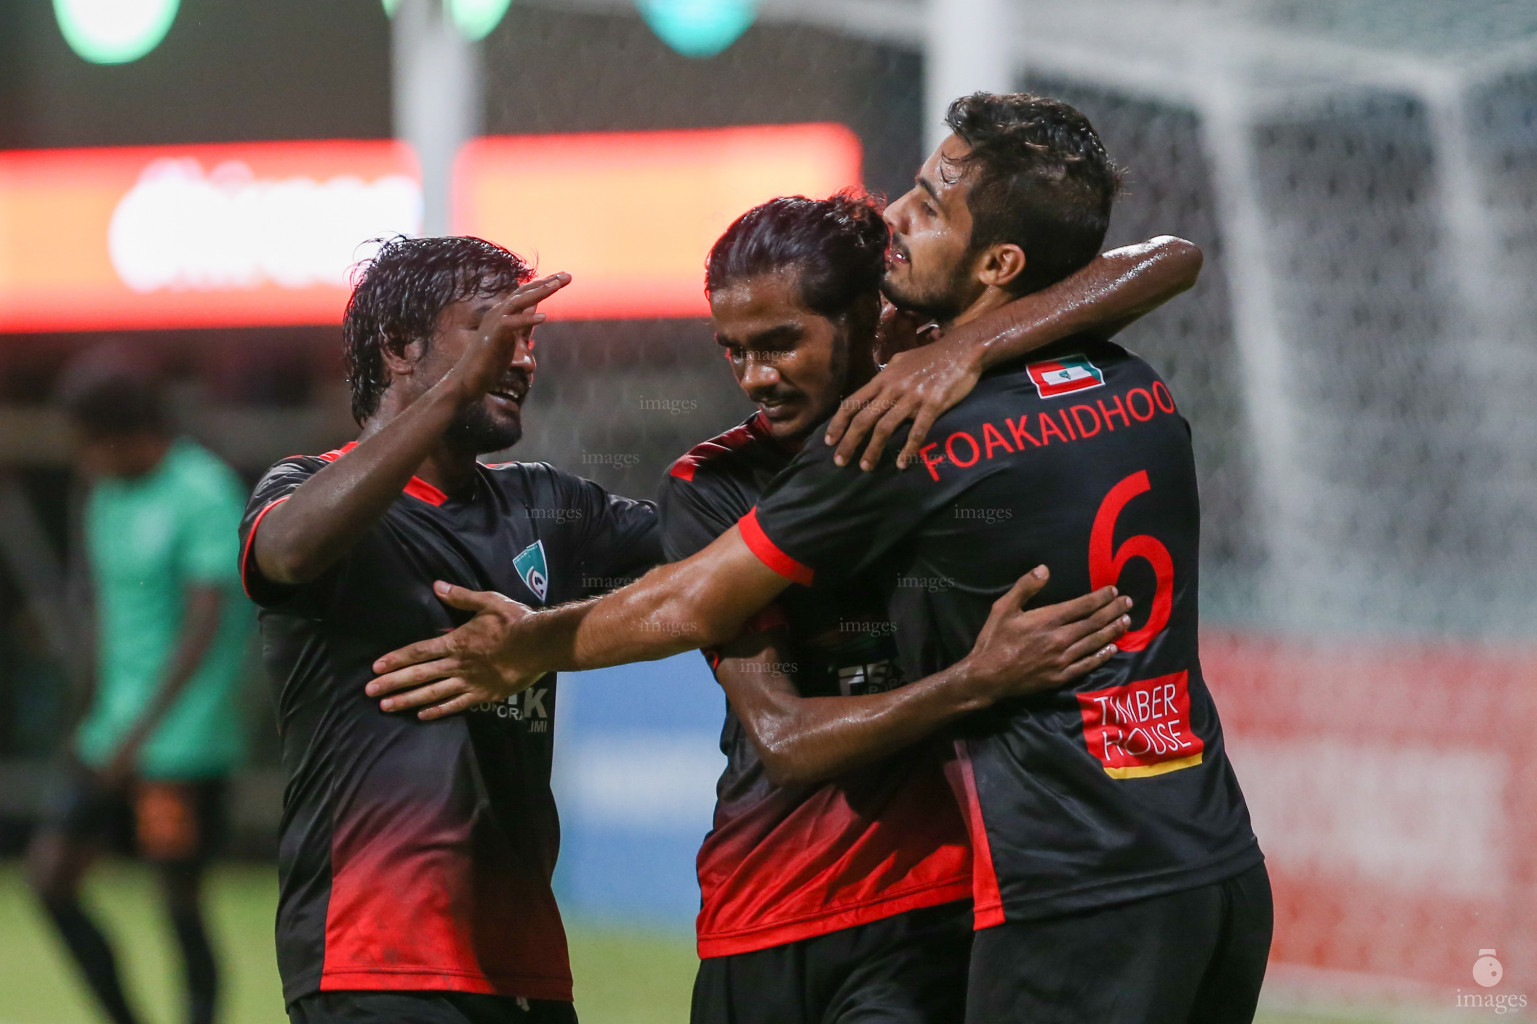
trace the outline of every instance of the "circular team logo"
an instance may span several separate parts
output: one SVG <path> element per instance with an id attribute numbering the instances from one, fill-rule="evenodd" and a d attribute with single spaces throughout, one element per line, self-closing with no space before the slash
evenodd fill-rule
<path id="1" fill-rule="evenodd" d="M 1495 949 L 1481 949 L 1479 959 L 1475 961 L 1472 972 L 1473 978 L 1477 984 L 1485 988 L 1489 988 L 1498 984 L 1503 976 L 1503 968 L 1501 962 L 1495 958 Z"/>

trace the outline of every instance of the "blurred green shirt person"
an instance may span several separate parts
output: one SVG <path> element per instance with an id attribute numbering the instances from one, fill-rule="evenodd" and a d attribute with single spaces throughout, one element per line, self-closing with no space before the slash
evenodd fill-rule
<path id="1" fill-rule="evenodd" d="M 220 973 L 218 957 L 203 917 L 201 878 L 225 831 L 230 776 L 244 750 L 238 686 L 250 616 L 238 582 L 238 522 L 245 504 L 242 483 L 220 459 L 174 430 L 144 350 L 110 346 L 82 355 L 64 373 L 58 393 L 74 433 L 76 467 L 90 487 L 84 514 L 84 551 L 94 583 L 95 690 L 89 710 L 73 741 L 66 769 L 32 836 L 27 853 L 28 881 L 110 1024 L 143 1024 L 122 983 L 112 945 L 80 900 L 80 886 L 98 853 L 121 838 L 122 825 L 131 824 L 135 851 L 156 870 L 172 933 L 181 951 L 188 1024 L 216 1024 Z"/>
<path id="2" fill-rule="evenodd" d="M 239 592 L 237 529 L 244 505 L 243 486 L 234 471 L 201 446 L 185 438 L 173 441 L 158 466 L 140 479 L 104 478 L 92 485 L 85 514 L 85 537 L 95 595 L 97 664 L 95 700 L 76 737 L 76 753 L 90 768 L 105 769 L 154 702 L 183 629 L 188 585 L 216 586 L 227 592 L 219 628 L 189 682 L 139 748 L 135 774 L 144 779 L 196 779 L 227 775 L 241 758 L 244 744 L 238 689 L 251 616 Z"/>

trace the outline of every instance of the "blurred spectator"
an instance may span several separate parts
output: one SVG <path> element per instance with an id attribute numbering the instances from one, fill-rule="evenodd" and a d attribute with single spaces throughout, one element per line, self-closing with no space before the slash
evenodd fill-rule
<path id="1" fill-rule="evenodd" d="M 223 828 L 228 777 L 243 751 L 236 692 L 250 618 L 239 592 L 236 530 L 245 498 L 237 475 L 209 451 L 172 431 L 157 383 L 128 358 L 96 352 L 66 372 L 61 396 L 77 435 L 78 468 L 90 484 L 84 519 L 85 546 L 95 598 L 95 665 L 92 701 L 68 753 L 69 777 L 28 850 L 31 883 L 104 1010 L 118 1024 L 136 1022 L 120 981 L 112 948 L 78 902 L 79 884 L 97 852 L 131 822 L 138 852 L 157 868 L 185 966 L 191 1024 L 206 1024 L 213 1019 L 219 972 L 203 921 L 199 893 L 202 870 Z"/>

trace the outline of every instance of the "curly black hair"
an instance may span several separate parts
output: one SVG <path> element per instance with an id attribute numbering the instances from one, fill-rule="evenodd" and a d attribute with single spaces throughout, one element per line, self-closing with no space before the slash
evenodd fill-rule
<path id="1" fill-rule="evenodd" d="M 1078 110 L 1058 100 L 1025 93 L 1001 94 L 979 92 L 955 100 L 948 109 L 945 123 L 970 149 L 958 162 L 961 174 L 971 176 L 966 199 L 973 219 L 971 250 L 974 254 L 1000 242 L 1019 245 L 1027 255 L 1025 269 L 1010 285 L 1015 295 L 1033 292 L 1061 280 L 1093 260 L 1103 242 L 1122 177 L 1087 118 Z"/>
<path id="2" fill-rule="evenodd" d="M 398 350 L 417 339 L 430 341 L 446 306 L 479 295 L 493 295 L 514 289 L 532 278 L 534 271 L 521 257 L 499 245 L 474 237 L 397 237 L 382 241 L 375 255 L 355 270 L 354 287 L 343 321 L 344 358 L 351 391 L 351 414 L 360 425 L 377 411 L 380 397 L 388 384 L 382 354 L 386 344 Z"/>
<path id="3" fill-rule="evenodd" d="M 792 267 L 798 269 L 797 286 L 804 307 L 832 320 L 846 315 L 858 302 L 879 292 L 889 236 L 879 200 L 856 190 L 846 190 L 826 199 L 811 199 L 800 196 L 776 198 L 758 206 L 739 217 L 714 244 L 706 262 L 706 294 L 711 295 L 739 279 Z"/>

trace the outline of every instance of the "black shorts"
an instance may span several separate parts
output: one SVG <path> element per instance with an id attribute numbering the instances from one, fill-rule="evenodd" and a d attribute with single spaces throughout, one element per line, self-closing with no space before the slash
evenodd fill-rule
<path id="1" fill-rule="evenodd" d="M 571 1002 L 524 1000 L 494 995 L 454 992 L 428 992 L 344 991 L 340 992 L 319 992 L 299 998 L 287 1008 L 291 1024 L 578 1024 Z"/>
<path id="2" fill-rule="evenodd" d="M 136 851 L 145 859 L 155 864 L 201 866 L 218 850 L 226 831 L 228 780 L 223 778 L 188 781 L 158 780 L 135 780 L 122 790 L 105 790 L 91 772 L 80 768 L 71 774 L 45 812 L 41 830 L 62 834 L 73 842 Z"/>
<path id="3" fill-rule="evenodd" d="M 1056 918 L 1010 922 L 975 933 L 966 1021 L 971 1024 L 1249 1024 L 1253 1019 L 1271 944 L 1273 909 L 1268 875 L 1263 862 L 1228 880 L 1180 892 Z"/>
<path id="4" fill-rule="evenodd" d="M 903 913 L 886 919 L 758 951 L 702 960 L 693 990 L 691 1024 L 954 1024 L 963 1016 L 967 970 L 972 940 L 972 913 L 969 901 Z"/>

